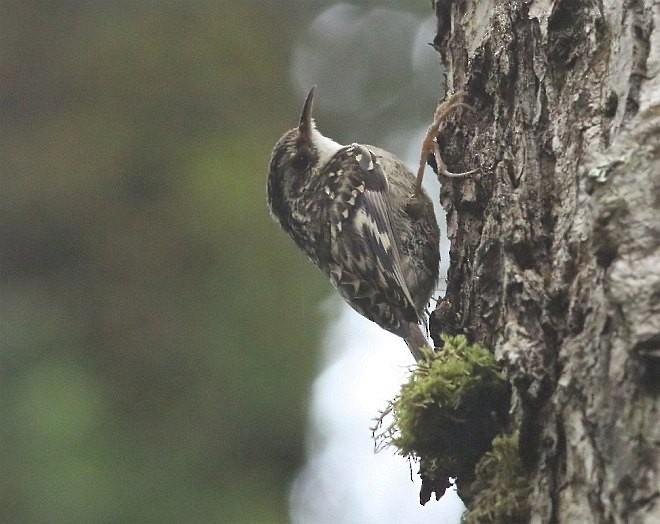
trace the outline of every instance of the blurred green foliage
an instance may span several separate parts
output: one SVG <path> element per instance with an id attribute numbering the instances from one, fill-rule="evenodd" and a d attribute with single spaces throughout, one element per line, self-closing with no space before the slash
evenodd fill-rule
<path id="1" fill-rule="evenodd" d="M 288 484 L 301 460 L 306 393 L 315 365 L 323 320 L 316 304 L 329 287 L 270 220 L 265 205 L 265 183 L 270 149 L 281 133 L 295 122 L 300 101 L 288 90 L 288 59 L 297 28 L 312 16 L 310 4 L 294 0 L 273 2 L 94 2 L 55 0 L 0 0 L 0 429 L 0 522 L 35 523 L 198 522 L 285 522 Z"/>

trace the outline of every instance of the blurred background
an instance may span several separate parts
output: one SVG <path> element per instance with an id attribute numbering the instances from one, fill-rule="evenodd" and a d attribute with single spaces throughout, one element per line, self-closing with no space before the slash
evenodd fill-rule
<path id="1" fill-rule="evenodd" d="M 266 180 L 271 147 L 285 130 L 295 125 L 306 90 L 318 83 L 316 116 L 323 132 L 341 142 L 376 143 L 414 162 L 422 135 L 442 89 L 438 59 L 427 43 L 434 39 L 430 1 L 363 1 L 352 4 L 317 0 L 161 1 L 0 0 L 0 472 L 0 523 L 158 523 L 403 522 L 361 507 L 362 503 L 383 509 L 396 491 L 416 509 L 417 486 L 410 481 L 409 465 L 401 458 L 372 453 L 369 424 L 396 390 L 411 360 L 403 343 L 355 317 L 333 296 L 329 285 L 270 219 L 266 207 Z M 373 465 L 361 470 L 347 449 L 365 448 Z M 393 458 L 401 469 L 396 474 L 375 468 Z M 377 486 L 377 477 L 401 479 L 388 491 Z M 339 433 L 347 444 L 333 455 L 326 454 Z M 438 522 L 438 505 L 416 518 Z M 347 479 L 360 479 L 363 491 L 351 491 Z M 363 416 L 356 425 L 350 407 L 358 406 Z M 361 402 L 376 389 L 375 405 Z M 384 354 L 392 354 L 395 363 L 381 365 Z"/>

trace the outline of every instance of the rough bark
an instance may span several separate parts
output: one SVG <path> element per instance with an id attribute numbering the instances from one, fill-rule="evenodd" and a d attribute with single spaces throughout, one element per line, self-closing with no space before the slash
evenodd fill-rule
<path id="1" fill-rule="evenodd" d="M 481 174 L 465 181 L 444 180 L 441 201 L 447 213 L 451 252 L 446 297 L 431 318 L 431 332 L 462 333 L 490 348 L 504 362 L 515 390 L 513 417 L 521 435 L 521 451 L 534 485 L 531 523 L 660 523 L 660 4 L 655 0 L 437 0 L 438 33 L 435 44 L 445 63 L 449 93 L 464 90 L 475 109 L 448 125 L 440 139 L 444 160 L 452 172 L 481 167 Z"/>

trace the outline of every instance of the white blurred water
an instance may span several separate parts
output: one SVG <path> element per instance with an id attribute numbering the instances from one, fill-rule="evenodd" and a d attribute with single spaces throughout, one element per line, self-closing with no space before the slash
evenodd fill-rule
<path id="1" fill-rule="evenodd" d="M 331 329 L 326 342 L 327 363 L 314 383 L 311 402 L 306 464 L 293 484 L 291 492 L 291 516 L 293 524 L 386 524 L 459 523 L 464 506 L 454 491 L 450 489 L 440 501 L 431 500 L 423 508 L 418 501 L 420 482 L 413 465 L 413 482 L 409 462 L 389 449 L 375 453 L 370 429 L 379 413 L 396 394 L 406 377 L 413 360 L 403 341 L 360 316 L 338 300 L 332 299 L 331 306 L 343 308 L 340 319 Z"/>

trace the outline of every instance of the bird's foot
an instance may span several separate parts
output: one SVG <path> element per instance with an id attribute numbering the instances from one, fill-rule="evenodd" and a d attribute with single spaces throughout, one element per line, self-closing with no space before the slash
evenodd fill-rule
<path id="1" fill-rule="evenodd" d="M 474 111 L 473 107 L 463 102 L 466 92 L 458 92 L 451 96 L 447 99 L 438 103 L 434 115 L 433 123 L 429 127 L 426 133 L 423 141 L 416 181 L 415 190 L 415 195 L 419 195 L 421 191 L 423 178 L 427 160 L 429 154 L 433 154 L 437 165 L 437 174 L 453 178 L 461 178 L 466 177 L 479 171 L 479 168 L 461 173 L 453 173 L 448 170 L 442 158 L 440 148 L 437 139 L 441 133 L 440 128 L 441 125 L 453 111 L 460 109 L 465 109 L 470 111 Z"/>

